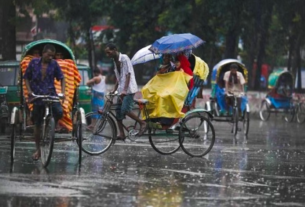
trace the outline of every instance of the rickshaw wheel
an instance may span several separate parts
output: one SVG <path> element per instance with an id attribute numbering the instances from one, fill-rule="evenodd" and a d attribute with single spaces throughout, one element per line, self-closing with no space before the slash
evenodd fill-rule
<path id="1" fill-rule="evenodd" d="M 179 139 L 181 147 L 185 153 L 193 157 L 201 157 L 209 153 L 213 146 L 215 141 L 215 133 L 213 125 L 207 117 L 201 114 L 198 114 L 186 117 L 181 125 L 179 135 Z"/>
<path id="2" fill-rule="evenodd" d="M 153 149 L 157 152 L 163 155 L 169 155 L 174 153 L 179 150 L 180 146 L 179 141 L 179 132 L 178 130 L 174 130 L 160 129 L 148 127 L 148 134 L 150 143 Z"/>
<path id="3" fill-rule="evenodd" d="M 244 135 L 248 135 L 249 129 L 250 115 L 250 113 L 248 112 L 244 112 L 245 114 L 244 113 L 243 123 Z"/>
<path id="4" fill-rule="evenodd" d="M 47 167 L 51 159 L 54 144 L 55 130 L 55 122 L 53 117 L 52 116 L 48 116 L 46 120 L 46 123 L 44 135 L 42 138 L 40 145 L 41 156 L 41 160 L 43 165 L 43 167 Z"/>
<path id="5" fill-rule="evenodd" d="M 305 119 L 305 104 L 300 103 L 298 106 L 297 112 L 296 117 L 297 115 L 297 122 L 300 123 L 304 123 Z"/>
<path id="6" fill-rule="evenodd" d="M 285 113 L 284 118 L 286 122 L 292 122 L 294 118 L 295 114 L 295 108 L 293 107 L 290 108 L 285 111 Z"/>
<path id="7" fill-rule="evenodd" d="M 10 151 L 11 157 L 11 164 L 13 164 L 15 156 L 15 149 L 16 133 L 16 124 L 12 124 L 11 135 L 11 147 Z"/>
<path id="8" fill-rule="evenodd" d="M 235 106 L 233 109 L 232 119 L 233 125 L 232 132 L 235 136 L 237 133 L 238 129 L 238 125 L 239 117 L 238 110 Z"/>
<path id="9" fill-rule="evenodd" d="M 82 144 L 83 140 L 82 135 L 82 124 L 81 120 L 78 120 L 76 126 L 77 127 L 76 130 L 76 136 L 79 149 L 79 164 L 81 164 L 82 156 Z"/>
<path id="10" fill-rule="evenodd" d="M 114 121 L 112 117 L 103 115 L 96 112 L 90 112 L 86 114 L 86 124 L 82 126 L 82 135 L 83 139 L 82 144 L 82 150 L 88 154 L 91 155 L 99 155 L 107 151 L 114 142 L 116 135 L 116 126 Z"/>
<path id="11" fill-rule="evenodd" d="M 260 110 L 259 114 L 262 121 L 267 121 L 269 119 L 270 115 L 270 110 L 268 104 L 266 100 L 263 100 L 261 104 Z"/>

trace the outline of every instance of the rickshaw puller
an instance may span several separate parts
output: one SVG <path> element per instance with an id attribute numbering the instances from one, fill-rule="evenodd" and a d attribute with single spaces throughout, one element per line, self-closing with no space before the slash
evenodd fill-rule
<path id="1" fill-rule="evenodd" d="M 41 58 L 32 59 L 28 66 L 24 75 L 25 83 L 30 97 L 33 93 L 36 95 L 48 95 L 57 96 L 56 91 L 54 84 L 54 78 L 61 81 L 61 85 L 62 95 L 65 91 L 65 79 L 60 67 L 57 62 L 53 58 L 55 53 L 55 49 L 54 45 L 46 44 L 43 49 Z M 37 160 L 41 157 L 40 150 L 40 129 L 43 122 L 44 112 L 44 104 L 41 99 L 36 99 L 33 104 L 32 118 L 35 125 L 34 131 L 34 135 L 36 146 L 36 152 L 32 155 L 33 160 Z M 60 103 L 57 102 L 52 104 L 52 109 L 55 120 L 55 124 L 63 115 L 63 110 Z M 65 99 L 63 94 L 60 98 Z"/>
<path id="2" fill-rule="evenodd" d="M 131 61 L 128 56 L 119 52 L 114 44 L 108 43 L 105 48 L 105 52 L 107 56 L 113 59 L 114 63 L 114 70 L 117 80 L 114 88 L 112 92 L 114 92 L 117 90 L 120 95 L 120 99 L 118 99 L 118 105 L 116 109 L 116 115 L 118 120 L 119 134 L 116 140 L 125 140 L 124 128 L 122 122 L 126 114 L 130 117 L 140 123 L 140 130 L 137 136 L 141 136 L 146 131 L 147 123 L 141 119 L 136 115 L 132 112 L 134 100 L 134 94 L 138 91 L 138 87 L 136 81 L 133 67 Z"/>
<path id="3" fill-rule="evenodd" d="M 232 106 L 233 106 L 233 101 L 232 97 L 229 96 L 230 93 L 236 95 L 243 95 L 244 93 L 244 88 L 245 80 L 242 73 L 238 71 L 237 72 L 238 66 L 238 65 L 234 63 L 233 62 L 230 66 L 230 71 L 227 71 L 224 75 L 223 81 L 224 80 L 225 81 L 225 85 L 226 97 L 225 96 L 226 104 L 226 109 L 228 114 L 229 112 L 229 107 Z M 239 113 L 241 110 L 240 111 L 241 104 L 241 97 L 237 97 Z"/>

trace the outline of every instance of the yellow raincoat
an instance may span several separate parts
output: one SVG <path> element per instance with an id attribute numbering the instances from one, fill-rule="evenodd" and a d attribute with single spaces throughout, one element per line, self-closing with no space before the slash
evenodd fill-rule
<path id="1" fill-rule="evenodd" d="M 207 79 L 209 72 L 209 68 L 208 66 L 201 58 L 194 55 L 196 61 L 195 62 L 194 70 L 193 71 L 194 75 L 196 75 L 200 77 L 200 79 L 205 80 Z"/>
<path id="2" fill-rule="evenodd" d="M 158 74 L 151 79 L 141 90 L 143 98 L 148 100 L 149 102 L 147 105 L 148 113 L 150 118 L 157 118 L 161 117 L 172 118 L 179 118 L 184 116 L 184 112 L 181 112 L 186 98 L 189 91 L 187 83 L 193 77 L 181 71 L 174 71 L 176 72 L 171 72 L 163 74 Z M 147 119 L 144 115 L 142 119 Z"/>

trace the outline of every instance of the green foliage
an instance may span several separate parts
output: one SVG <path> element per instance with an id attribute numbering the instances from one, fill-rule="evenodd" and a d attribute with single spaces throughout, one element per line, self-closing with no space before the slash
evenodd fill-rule
<path id="1" fill-rule="evenodd" d="M 34 7 L 35 13 L 39 15 L 51 9 L 57 9 L 59 17 L 70 23 L 69 33 L 71 38 L 77 37 L 80 33 L 88 35 L 88 29 L 95 24 L 108 24 L 119 30 L 115 35 L 115 42 L 121 51 L 132 56 L 136 51 L 145 46 L 151 44 L 157 39 L 169 33 L 179 33 L 190 32 L 207 41 L 204 45 L 195 50 L 196 54 L 204 59 L 211 67 L 216 63 L 228 55 L 235 57 L 238 53 L 251 71 L 253 60 L 259 58 L 261 62 L 268 63 L 274 66 L 285 63 L 286 55 L 290 51 L 292 65 L 298 52 L 305 44 L 304 38 L 305 32 L 305 7 L 304 0 L 255 0 L 191 0 L 187 1 L 175 0 L 135 0 L 131 1 L 117 0 L 49 0 L 45 1 L 37 0 L 14 0 L 22 13 L 26 13 L 26 8 L 30 6 Z M 112 32 L 105 32 L 106 39 L 114 38 Z M 238 49 L 238 40 L 243 42 L 243 49 Z M 107 18 L 107 22 L 100 23 L 102 18 Z"/>

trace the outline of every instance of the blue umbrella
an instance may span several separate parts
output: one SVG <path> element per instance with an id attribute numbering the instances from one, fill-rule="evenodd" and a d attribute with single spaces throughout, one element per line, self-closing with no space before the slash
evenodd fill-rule
<path id="1" fill-rule="evenodd" d="M 166 36 L 163 37 L 155 41 L 149 49 L 155 53 L 168 54 L 181 52 L 195 48 L 204 43 L 204 41 L 198 37 L 192 34 L 188 33 L 184 33 L 182 34 L 177 34 Z"/>

